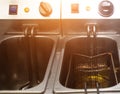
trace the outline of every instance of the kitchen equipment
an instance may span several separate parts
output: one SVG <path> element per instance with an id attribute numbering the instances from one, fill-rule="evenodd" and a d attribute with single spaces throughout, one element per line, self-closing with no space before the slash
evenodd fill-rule
<path id="1" fill-rule="evenodd" d="M 120 46 L 119 23 L 120 23 L 118 13 L 119 8 L 117 2 L 119 1 L 115 0 L 116 1 L 108 0 L 91 0 L 93 1 L 85 0 L 80 1 L 74 0 L 76 1 L 70 0 L 65 0 L 67 1 L 62 1 L 62 17 L 61 22 L 62 26 L 62 30 L 64 34 L 64 38 L 62 40 L 61 45 L 62 45 L 61 49 L 61 53 L 59 61 L 59 65 L 56 78 L 54 89 L 55 94 L 108 94 L 119 94 L 120 90 L 119 77 L 120 72 L 119 53 Z"/>
<path id="2" fill-rule="evenodd" d="M 0 32 L 1 30 L 0 37 L 0 93 L 3 94 L 9 94 L 9 93 L 13 94 L 17 93 L 22 94 L 42 94 L 45 92 L 46 88 L 49 78 L 52 65 L 56 50 L 57 42 L 59 38 L 58 36 L 60 32 L 59 31 L 59 16 L 60 16 L 58 12 L 59 10 L 59 6 L 53 4 L 57 1 L 54 2 L 37 0 L 34 3 L 34 0 L 28 0 L 24 1 L 18 0 L 9 0 L 7 1 L 0 1 L 0 6 L 1 6 L 0 10 L 2 14 L 0 16 Z M 56 4 L 59 3 L 58 1 Z M 47 16 L 43 15 L 46 14 Z"/>

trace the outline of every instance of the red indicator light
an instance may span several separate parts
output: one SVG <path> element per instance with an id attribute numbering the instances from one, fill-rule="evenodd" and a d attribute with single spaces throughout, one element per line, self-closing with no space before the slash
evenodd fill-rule
<path id="1" fill-rule="evenodd" d="M 71 13 L 79 13 L 79 4 L 75 3 L 77 4 L 71 4 Z"/>

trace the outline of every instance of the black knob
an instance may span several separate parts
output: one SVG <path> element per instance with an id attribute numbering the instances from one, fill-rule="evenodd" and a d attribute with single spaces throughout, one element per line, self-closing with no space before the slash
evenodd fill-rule
<path id="1" fill-rule="evenodd" d="M 41 15 L 46 17 L 51 15 L 52 12 L 52 8 L 50 4 L 46 2 L 41 2 L 39 7 L 39 11 Z"/>
<path id="2" fill-rule="evenodd" d="M 106 1 L 102 1 L 99 5 L 99 14 L 104 17 L 108 17 L 112 15 L 114 10 L 114 6 L 113 6 L 112 2 L 105 0 Z"/>

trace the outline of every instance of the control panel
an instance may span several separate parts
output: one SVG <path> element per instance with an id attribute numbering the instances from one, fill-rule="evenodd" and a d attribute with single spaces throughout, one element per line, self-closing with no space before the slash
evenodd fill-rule
<path id="1" fill-rule="evenodd" d="M 119 10 L 120 10 L 119 0 L 0 0 L 0 19 L 118 19 L 120 18 L 120 14 Z"/>
<path id="2" fill-rule="evenodd" d="M 120 18 L 120 14 L 119 10 L 120 10 L 119 0 L 62 0 L 62 19 L 118 19 Z"/>
<path id="3" fill-rule="evenodd" d="M 0 0 L 0 19 L 59 19 L 60 17 L 60 1 L 58 0 Z"/>

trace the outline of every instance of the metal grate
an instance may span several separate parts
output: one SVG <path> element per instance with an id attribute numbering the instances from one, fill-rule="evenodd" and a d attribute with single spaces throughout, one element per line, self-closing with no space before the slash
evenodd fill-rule
<path id="1" fill-rule="evenodd" d="M 68 86 L 72 88 L 81 89 L 85 89 L 86 92 L 88 88 L 96 88 L 98 92 L 99 90 L 99 88 L 103 88 L 112 86 L 113 85 L 118 83 L 117 75 L 116 73 L 116 69 L 115 67 L 113 58 L 112 53 L 102 53 L 97 55 L 91 56 L 83 55 L 85 54 L 73 53 L 75 54 L 71 54 L 69 62 L 69 66 L 67 75 L 65 83 L 65 86 L 68 87 Z"/>

